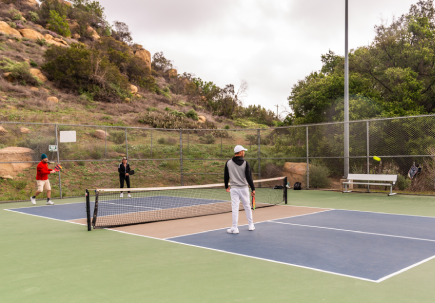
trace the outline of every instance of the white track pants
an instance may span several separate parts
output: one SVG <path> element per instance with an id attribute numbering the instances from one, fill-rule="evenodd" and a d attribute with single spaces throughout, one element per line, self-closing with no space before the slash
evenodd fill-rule
<path id="1" fill-rule="evenodd" d="M 253 219 L 252 212 L 250 204 L 250 197 L 249 188 L 232 188 L 230 189 L 232 208 L 232 228 L 234 229 L 238 227 L 238 223 L 239 209 L 240 201 L 242 201 L 245 211 L 248 222 L 250 225 L 253 224 Z"/>

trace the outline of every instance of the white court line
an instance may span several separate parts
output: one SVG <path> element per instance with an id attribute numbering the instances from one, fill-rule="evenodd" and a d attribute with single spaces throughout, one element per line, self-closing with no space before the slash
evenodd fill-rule
<path id="1" fill-rule="evenodd" d="M 337 208 L 331 210 L 347 211 L 352 212 L 361 212 L 379 214 L 393 215 L 400 216 L 419 217 L 426 218 L 430 218 L 435 219 L 435 216 L 423 216 L 415 215 L 399 214 L 382 212 L 366 211 L 359 210 L 343 209 L 335 209 Z M 307 208 L 324 208 L 322 207 L 316 207 L 302 206 L 286 204 L 281 206 L 285 206 L 300 207 Z"/>
<path id="2" fill-rule="evenodd" d="M 84 201 L 82 202 L 75 202 L 60 204 L 48 205 L 28 206 L 16 208 L 11 208 L 14 209 L 21 209 L 30 208 L 45 207 L 60 206 L 65 205 L 76 204 L 83 203 L 85 204 L 86 202 Z M 11 210 L 9 209 L 3 209 L 6 210 Z M 91 203 L 94 203 L 92 200 Z"/>
<path id="3" fill-rule="evenodd" d="M 349 232 L 363 234 L 374 235 L 388 237 L 401 238 L 406 239 L 417 240 L 422 241 L 435 242 L 435 240 L 419 238 L 400 236 L 385 234 L 374 233 L 358 231 L 342 229 L 332 228 L 327 227 L 315 226 L 299 224 L 280 222 L 273 220 L 268 221 L 271 223 L 283 224 L 286 225 L 298 226 L 314 228 L 325 229 L 339 231 Z"/>
<path id="4" fill-rule="evenodd" d="M 219 252 L 234 255 L 270 262 L 280 264 L 297 267 L 306 269 L 310 269 L 315 271 L 347 277 L 376 283 L 378 281 L 369 279 L 348 275 L 318 269 L 294 264 L 277 261 L 269 259 L 251 256 L 217 249 L 189 244 L 184 243 L 170 240 L 166 239 L 162 239 L 153 237 L 126 232 L 107 228 L 106 230 L 114 231 L 117 232 L 130 235 L 142 237 L 152 239 L 163 241 L 171 243 L 179 244 L 197 248 L 199 248 Z"/>
<path id="5" fill-rule="evenodd" d="M 415 267 L 427 262 L 435 258 L 435 254 L 434 256 L 428 258 L 412 265 L 402 269 L 396 272 L 386 276 L 376 281 L 378 283 L 379 283 L 386 280 L 387 279 L 397 275 Z"/>
<path id="6" fill-rule="evenodd" d="M 164 240 L 174 239 L 183 237 L 188 236 L 200 234 L 209 232 L 214 231 L 227 229 L 230 227 L 223 227 L 225 228 L 221 228 L 209 230 L 188 234 L 183 235 L 174 237 L 166 238 Z M 323 212 L 331 211 L 333 209 L 328 209 L 330 210 L 326 210 L 314 213 L 304 214 L 294 216 L 290 217 L 287 217 L 275 219 L 272 220 L 280 220 L 290 218 L 300 217 L 303 216 L 310 215 Z M 271 220 L 263 220 L 265 221 L 254 222 L 254 224 L 258 224 L 268 222 Z M 243 225 L 238 225 L 240 226 L 238 227 L 250 225 L 249 224 L 245 224 Z M 185 218 L 188 219 L 192 219 L 190 218 Z"/>
<path id="7" fill-rule="evenodd" d="M 39 217 L 62 222 L 66 222 L 74 224 L 82 225 L 86 225 L 88 224 L 76 223 L 78 222 L 73 222 L 66 220 L 57 219 L 49 217 L 42 216 L 38 215 L 31 214 L 23 212 L 17 211 L 10 209 L 4 209 L 4 210 L 20 214 L 23 214 L 31 216 Z M 73 220 L 79 220 L 77 219 L 70 219 Z"/>

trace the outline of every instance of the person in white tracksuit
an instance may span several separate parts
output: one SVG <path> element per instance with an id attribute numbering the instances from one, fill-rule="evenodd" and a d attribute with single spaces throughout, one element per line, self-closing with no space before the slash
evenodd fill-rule
<path id="1" fill-rule="evenodd" d="M 253 221 L 252 211 L 250 206 L 249 187 L 252 189 L 252 196 L 255 196 L 255 188 L 252 177 L 251 169 L 248 162 L 243 159 L 247 150 L 242 145 L 237 145 L 234 150 L 235 155 L 232 159 L 226 162 L 225 168 L 224 179 L 226 191 L 231 194 L 232 212 L 232 227 L 226 231 L 232 234 L 239 234 L 238 223 L 239 209 L 240 201 L 242 201 L 248 222 L 248 228 L 251 232 L 255 229 Z M 231 189 L 229 188 L 228 183 L 230 183 Z"/>

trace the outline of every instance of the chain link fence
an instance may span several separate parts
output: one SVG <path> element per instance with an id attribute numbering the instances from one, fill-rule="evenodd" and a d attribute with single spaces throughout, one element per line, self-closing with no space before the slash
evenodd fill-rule
<path id="1" fill-rule="evenodd" d="M 249 163 L 256 179 L 287 176 L 291 187 L 296 182 L 301 182 L 304 188 L 341 190 L 344 168 L 344 123 L 329 123 L 266 129 L 213 129 L 177 130 L 103 126 L 0 122 L 0 166 L 1 186 L 0 201 L 26 200 L 34 191 L 35 168 L 42 153 L 47 154 L 50 162 L 60 162 L 64 168 L 55 181 L 51 178 L 54 197 L 82 196 L 85 188 L 119 187 L 117 168 L 123 156 L 128 157 L 131 168 L 136 172 L 132 180 L 132 187 L 191 185 L 223 182 L 224 163 L 232 157 L 234 145 L 240 144 L 249 149 L 245 158 Z M 350 135 L 349 157 L 350 173 L 399 174 L 395 192 L 431 195 L 435 194 L 435 116 L 420 116 L 380 119 L 349 122 Z M 76 142 L 60 142 L 61 131 L 76 131 Z M 412 179 L 408 177 L 408 171 L 414 163 L 423 169 Z M 367 191 L 368 187 L 364 185 L 355 185 L 353 191 Z M 388 191 L 384 187 L 370 186 L 370 191 Z M 57 146 L 57 151 L 51 151 L 48 146 Z M 380 162 L 374 160 L 373 155 L 382 158 Z"/>

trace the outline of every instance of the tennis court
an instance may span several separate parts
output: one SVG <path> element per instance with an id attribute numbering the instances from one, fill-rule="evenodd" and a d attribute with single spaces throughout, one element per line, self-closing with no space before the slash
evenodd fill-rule
<path id="1" fill-rule="evenodd" d="M 0 292 L 7 295 L 0 302 L 49 302 L 59 300 L 66 302 L 82 301 L 111 302 L 139 301 L 143 298 L 155 302 L 245 302 L 287 302 L 292 299 L 297 302 L 432 302 L 435 295 L 432 285 L 435 266 L 435 203 L 432 197 L 406 196 L 388 197 L 382 194 L 347 194 L 319 191 L 288 191 L 289 204 L 255 209 L 256 231 L 250 232 L 245 225 L 240 228 L 240 234 L 232 235 L 225 233 L 232 216 L 226 213 L 119 227 L 86 231 L 86 206 L 83 198 L 56 201 L 56 206 L 31 206 L 27 203 L 2 204 L 2 220 L 5 224 L 0 231 L 5 244 L 0 249 L 2 253 L 2 272 Z M 161 193 L 146 199 L 147 203 L 166 200 Z M 192 203 L 206 204 L 226 201 L 220 197 L 215 200 L 197 200 Z M 123 211 L 131 211 L 137 205 L 132 198 Z M 247 224 L 243 211 L 240 211 L 240 224 Z M 115 205 L 120 201 L 112 200 Z"/>

